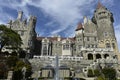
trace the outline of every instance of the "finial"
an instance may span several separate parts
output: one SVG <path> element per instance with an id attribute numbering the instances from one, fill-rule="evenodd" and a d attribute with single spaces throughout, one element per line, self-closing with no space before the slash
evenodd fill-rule
<path id="1" fill-rule="evenodd" d="M 102 7 L 103 7 L 103 6 L 100 1 L 101 0 L 98 0 L 98 3 L 97 7 L 98 9 Z"/>

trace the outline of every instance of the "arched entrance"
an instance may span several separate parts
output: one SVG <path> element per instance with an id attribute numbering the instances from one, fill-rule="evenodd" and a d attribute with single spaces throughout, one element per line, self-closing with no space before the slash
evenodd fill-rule
<path id="1" fill-rule="evenodd" d="M 101 57 L 101 55 L 100 54 L 96 54 L 96 59 L 100 59 Z"/>
<path id="2" fill-rule="evenodd" d="M 105 59 L 110 56 L 107 54 L 105 54 L 104 57 Z"/>
<path id="3" fill-rule="evenodd" d="M 88 56 L 88 60 L 93 60 L 93 54 L 89 53 Z"/>

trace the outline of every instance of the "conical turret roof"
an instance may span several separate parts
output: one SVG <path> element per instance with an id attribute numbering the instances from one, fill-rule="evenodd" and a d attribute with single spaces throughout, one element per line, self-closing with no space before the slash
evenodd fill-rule
<path id="1" fill-rule="evenodd" d="M 83 29 L 84 29 L 82 23 L 79 23 L 76 29 L 76 31 Z"/>
<path id="2" fill-rule="evenodd" d="M 99 0 L 97 7 L 97 9 L 104 7 Z"/>

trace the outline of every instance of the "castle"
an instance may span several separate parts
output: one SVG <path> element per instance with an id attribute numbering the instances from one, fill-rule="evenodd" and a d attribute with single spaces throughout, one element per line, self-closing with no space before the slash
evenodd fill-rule
<path id="1" fill-rule="evenodd" d="M 20 11 L 18 14 L 18 18 L 14 21 L 10 21 L 8 27 L 18 32 L 20 35 L 23 41 L 23 45 L 20 47 L 24 48 L 22 49 L 28 53 L 34 53 L 34 54 L 33 58 L 29 59 L 29 61 L 32 65 L 34 73 L 31 77 L 38 78 L 52 80 L 57 76 L 61 79 L 69 80 L 68 78 L 74 77 L 75 78 L 79 80 L 81 78 L 87 79 L 88 77 L 87 75 L 88 69 L 95 69 L 99 67 L 100 65 L 103 69 L 105 66 L 109 67 L 113 67 L 117 70 L 118 70 L 117 74 L 119 75 L 120 74 L 119 69 L 119 61 L 118 63 L 119 57 L 119 53 L 116 38 L 115 36 L 113 22 L 114 22 L 113 15 L 108 9 L 99 2 L 92 18 L 93 19 L 89 19 L 86 17 L 84 17 L 83 23 L 79 23 L 75 31 L 75 36 L 72 38 L 64 38 L 59 36 L 47 37 L 37 37 L 35 31 L 36 17 L 32 16 L 30 18 L 28 24 L 26 19 L 22 21 L 22 16 L 23 12 Z"/>

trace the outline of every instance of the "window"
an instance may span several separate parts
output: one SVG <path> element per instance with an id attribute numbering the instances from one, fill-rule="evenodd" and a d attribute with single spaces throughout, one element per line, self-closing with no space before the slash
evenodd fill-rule
<path id="1" fill-rule="evenodd" d="M 115 43 L 112 43 L 112 46 L 114 50 L 115 48 Z"/>
<path id="2" fill-rule="evenodd" d="M 94 48 L 94 45 L 92 45 L 92 48 Z"/>
<path id="3" fill-rule="evenodd" d="M 97 48 L 97 45 L 95 45 L 95 48 Z"/>
<path id="4" fill-rule="evenodd" d="M 24 31 L 21 31 L 21 36 L 25 35 L 24 34 Z"/>
<path id="5" fill-rule="evenodd" d="M 69 49 L 69 45 L 67 43 L 66 47 L 67 51 Z"/>
<path id="6" fill-rule="evenodd" d="M 106 43 L 106 48 L 110 48 L 110 43 Z"/>
<path id="7" fill-rule="evenodd" d="M 79 50 L 80 50 L 82 46 L 80 45 L 78 45 Z"/>
<path id="8" fill-rule="evenodd" d="M 89 41 L 89 37 L 87 37 L 87 41 Z"/>
<path id="9" fill-rule="evenodd" d="M 64 46 L 63 44 L 63 50 L 69 50 L 70 48 L 69 44 L 65 44 Z"/>
<path id="10" fill-rule="evenodd" d="M 32 41 L 30 39 L 28 42 L 28 46 L 32 46 Z"/>
<path id="11" fill-rule="evenodd" d="M 43 51 L 43 55 L 47 55 L 47 46 L 44 46 Z"/>
<path id="12" fill-rule="evenodd" d="M 97 39 L 98 38 L 94 37 L 94 41 L 97 41 Z"/>
<path id="13" fill-rule="evenodd" d="M 65 45 L 63 45 L 63 50 L 65 50 Z"/>
<path id="14" fill-rule="evenodd" d="M 90 45 L 87 45 L 87 48 L 90 48 Z"/>

